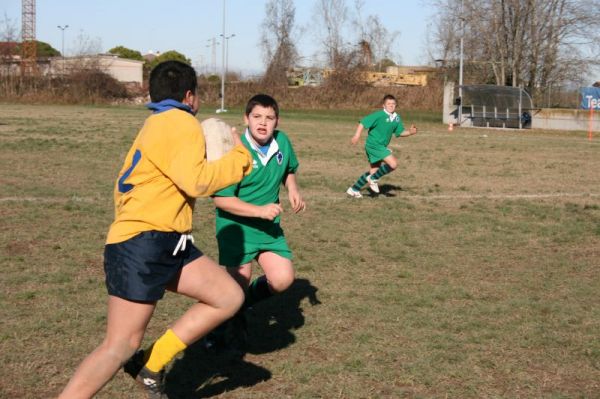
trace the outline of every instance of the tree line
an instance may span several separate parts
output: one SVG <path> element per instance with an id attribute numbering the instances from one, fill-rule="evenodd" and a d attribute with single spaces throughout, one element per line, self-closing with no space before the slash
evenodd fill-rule
<path id="1" fill-rule="evenodd" d="M 456 67 L 460 56 L 460 39 L 463 39 L 463 61 L 471 83 L 487 83 L 525 88 L 531 95 L 540 98 L 549 93 L 553 88 L 567 84 L 586 85 L 593 83 L 590 77 L 600 65 L 600 0 L 429 0 L 436 12 L 432 21 L 432 28 L 429 32 L 428 49 L 430 58 L 444 61 L 448 67 Z"/>

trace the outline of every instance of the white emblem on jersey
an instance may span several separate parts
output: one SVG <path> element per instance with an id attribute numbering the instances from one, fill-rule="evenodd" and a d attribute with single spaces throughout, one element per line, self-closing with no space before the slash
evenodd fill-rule
<path id="1" fill-rule="evenodd" d="M 257 169 L 258 167 L 257 161 L 255 160 L 253 160 L 253 169 Z"/>

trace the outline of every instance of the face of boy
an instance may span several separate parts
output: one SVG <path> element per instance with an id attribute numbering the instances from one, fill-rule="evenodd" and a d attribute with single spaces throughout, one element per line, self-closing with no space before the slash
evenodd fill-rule
<path id="1" fill-rule="evenodd" d="M 383 107 L 387 112 L 391 114 L 394 113 L 394 112 L 396 108 L 396 101 L 392 100 L 393 99 L 389 99 L 384 102 Z"/>
<path id="2" fill-rule="evenodd" d="M 244 120 L 248 127 L 253 138 L 258 144 L 263 145 L 267 144 L 271 139 L 278 123 L 278 119 L 273 108 L 266 108 L 256 104 L 249 115 L 244 115 Z"/>

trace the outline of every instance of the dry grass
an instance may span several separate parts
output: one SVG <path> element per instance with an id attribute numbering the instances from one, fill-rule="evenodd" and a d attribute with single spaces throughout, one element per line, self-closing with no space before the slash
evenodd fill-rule
<path id="1" fill-rule="evenodd" d="M 283 109 L 328 110 L 338 110 L 367 109 L 380 106 L 384 94 L 391 94 L 397 97 L 405 107 L 416 110 L 436 110 L 442 108 L 443 88 L 443 82 L 438 79 L 431 79 L 426 87 L 409 86 L 373 87 L 367 85 L 347 84 L 326 84 L 316 87 L 305 86 L 301 87 L 277 87 L 254 82 L 239 82 L 231 83 L 226 86 L 225 97 L 229 106 L 233 105 L 239 107 L 245 106 L 248 99 L 258 92 L 268 93 L 276 98 Z M 200 91 L 203 103 L 220 104 L 220 84 L 200 84 Z"/>
<path id="2" fill-rule="evenodd" d="M 226 397 L 231 398 L 594 398 L 600 396 L 600 301 L 598 294 L 600 247 L 600 140 L 587 141 L 585 132 L 562 132 L 456 129 L 451 134 L 431 115 L 401 112 L 407 122 L 418 121 L 420 135 L 392 142 L 401 168 L 381 181 L 384 195 L 356 200 L 345 198 L 344 191 L 366 168 L 363 150 L 348 143 L 361 112 L 283 112 L 281 127 L 290 134 L 301 162 L 299 181 L 310 210 L 301 215 L 284 214 L 284 226 L 296 258 L 299 282 L 277 300 L 256 308 L 250 319 L 250 349 L 242 362 L 209 354 L 194 345 L 174 363 L 167 378 L 170 398 Z M 136 108 L 32 106 L 2 104 L 0 108 L 0 262 L 0 362 L 4 365 L 0 385 L 0 398 L 49 398 L 60 391 L 81 359 L 102 340 L 105 321 L 105 293 L 102 268 L 102 245 L 112 216 L 111 189 L 121 161 L 148 111 Z M 215 258 L 213 208 L 208 200 L 199 200 L 194 230 L 198 246 Z M 153 340 L 190 302 L 169 294 L 159 305 L 146 337 Z M 133 383 L 120 372 L 98 398 L 138 398 Z M 241 127 L 241 110 L 220 116 Z"/>

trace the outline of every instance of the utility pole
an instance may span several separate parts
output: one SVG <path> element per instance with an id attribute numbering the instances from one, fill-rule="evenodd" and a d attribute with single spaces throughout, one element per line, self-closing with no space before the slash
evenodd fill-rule
<path id="1" fill-rule="evenodd" d="M 216 113 L 228 112 L 224 107 L 225 89 L 225 47 L 226 45 L 225 40 L 226 36 L 225 31 L 225 26 L 226 4 L 226 0 L 223 0 L 223 5 L 222 28 L 222 32 L 221 36 L 223 37 L 222 46 L 222 60 L 221 83 L 221 105 L 220 109 L 216 110 Z"/>
<path id="2" fill-rule="evenodd" d="M 228 36 L 224 36 L 223 38 L 225 42 L 225 76 L 227 75 L 228 69 L 228 49 L 229 45 L 228 43 L 230 38 L 235 37 L 235 34 L 232 34 Z"/>
<path id="3" fill-rule="evenodd" d="M 460 101 L 458 112 L 458 121 L 459 127 L 462 123 L 462 100 L 463 100 L 462 96 L 463 76 L 463 60 L 464 38 L 464 0 L 461 0 L 460 17 L 460 27 L 461 31 L 460 44 L 459 74 L 459 103 Z"/>
<path id="4" fill-rule="evenodd" d="M 209 44 L 205 47 L 207 47 L 211 48 L 211 56 L 210 73 L 212 74 L 216 74 L 216 45 L 221 44 L 216 41 L 215 37 L 212 38 L 208 40 Z"/>
<path id="5" fill-rule="evenodd" d="M 64 44 L 64 40 L 65 30 L 70 26 L 68 25 L 60 26 L 60 25 L 56 27 L 61 30 L 62 38 L 61 52 L 62 60 L 62 73 L 64 76 L 65 72 L 65 61 Z"/>
<path id="6" fill-rule="evenodd" d="M 210 49 L 211 45 L 209 44 L 208 44 L 204 46 L 208 49 L 209 53 L 209 54 L 206 59 L 206 74 L 208 75 L 212 72 L 211 69 L 211 65 L 209 64 L 211 61 L 210 53 Z M 210 43 L 210 38 L 209 41 Z"/>

